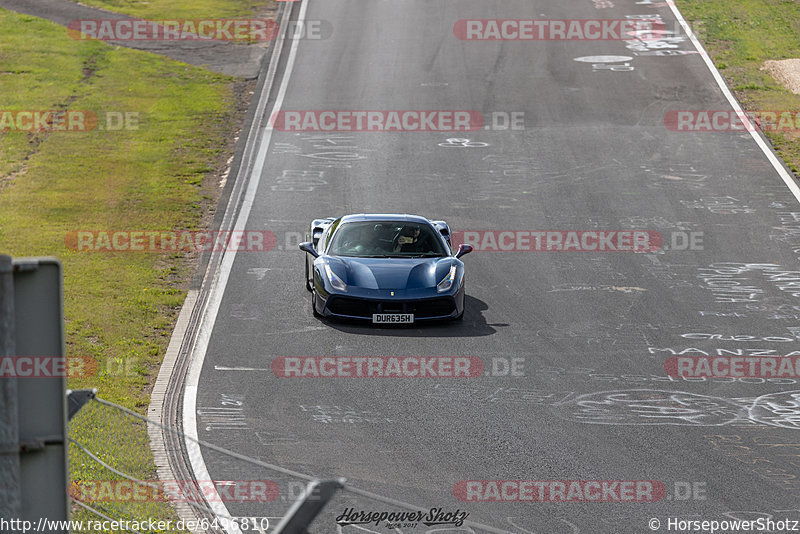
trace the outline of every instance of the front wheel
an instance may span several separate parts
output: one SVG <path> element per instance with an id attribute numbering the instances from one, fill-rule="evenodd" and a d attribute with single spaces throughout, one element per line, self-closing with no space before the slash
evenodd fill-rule
<path id="1" fill-rule="evenodd" d="M 310 273 L 308 257 L 307 253 L 304 259 L 305 269 L 305 286 L 308 292 L 313 290 L 313 285 L 312 281 L 310 277 Z"/>
<path id="2" fill-rule="evenodd" d="M 454 321 L 462 321 L 466 310 L 466 297 L 464 292 L 462 300 L 462 311 L 459 315 L 452 319 Z M 462 289 L 463 291 L 463 286 Z"/>
<path id="3" fill-rule="evenodd" d="M 312 291 L 312 296 L 311 303 L 313 317 L 320 318 L 323 316 L 317 311 L 316 303 L 317 295 L 316 297 L 316 292 L 312 288 L 311 293 Z"/>

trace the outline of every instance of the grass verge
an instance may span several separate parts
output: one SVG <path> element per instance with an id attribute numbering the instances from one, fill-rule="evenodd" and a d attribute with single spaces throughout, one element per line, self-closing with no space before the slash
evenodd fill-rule
<path id="1" fill-rule="evenodd" d="M 258 7 L 264 4 L 263 0 L 81 0 L 86 5 L 149 20 L 191 19 L 210 18 L 240 18 L 251 16 Z"/>
<path id="2" fill-rule="evenodd" d="M 795 58 L 800 58 L 800 3 L 790 0 L 676 0 L 676 5 L 687 20 L 700 22 L 701 31 L 699 37 L 740 102 L 747 111 L 789 111 L 800 112 L 800 95 L 793 94 L 774 79 L 768 72 L 761 70 L 765 61 Z M 795 131 L 765 133 L 778 153 L 796 174 L 800 173 L 800 138 L 800 124 Z"/>
<path id="3" fill-rule="evenodd" d="M 162 230 L 203 228 L 218 194 L 215 176 L 225 167 L 246 103 L 237 97 L 253 85 L 152 54 L 108 45 L 104 42 L 71 40 L 63 27 L 45 20 L 0 9 L 0 25 L 8 30 L 0 38 L 0 85 L 3 89 L 3 110 L 86 110 L 98 117 L 98 127 L 89 131 L 0 131 L 0 252 L 14 256 L 56 256 L 63 262 L 67 355 L 88 357 L 97 362 L 96 373 L 68 380 L 71 388 L 97 387 L 102 397 L 143 414 L 189 280 L 194 260 L 178 254 L 79 252 L 68 249 L 64 237 L 76 230 Z M 70 424 L 71 435 L 113 465 L 143 480 L 157 478 L 144 426 L 130 418 L 112 418 L 107 412 L 87 411 Z M 115 479 L 119 477 L 72 449 L 71 475 L 74 481 Z M 166 502 L 148 502 L 128 510 L 138 518 L 176 519 Z M 216 4 L 247 11 L 254 2 L 203 1 L 202 8 L 211 12 Z M 149 2 L 150 9 L 172 5 L 189 11 L 194 2 L 163 2 Z M 127 112 L 134 121 L 119 129 L 118 118 Z M 98 519 L 75 509 L 73 519 Z"/>

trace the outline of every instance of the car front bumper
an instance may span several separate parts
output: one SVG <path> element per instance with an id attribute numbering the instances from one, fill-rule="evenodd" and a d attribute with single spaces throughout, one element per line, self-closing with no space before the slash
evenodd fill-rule
<path id="1" fill-rule="evenodd" d="M 374 314 L 413 314 L 415 322 L 452 319 L 462 315 L 464 308 L 464 291 L 463 286 L 453 294 L 445 293 L 413 298 L 393 298 L 382 295 L 376 296 L 355 295 L 335 293 L 324 295 L 318 293 L 317 304 L 317 311 L 325 317 L 372 321 Z"/>

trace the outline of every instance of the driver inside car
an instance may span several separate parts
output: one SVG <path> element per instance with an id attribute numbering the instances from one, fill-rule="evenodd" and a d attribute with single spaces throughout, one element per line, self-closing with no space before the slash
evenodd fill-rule
<path id="1" fill-rule="evenodd" d="M 341 230 L 349 232 L 343 238 L 342 243 L 339 248 L 339 252 L 352 255 L 357 255 L 374 253 L 374 249 L 376 248 L 374 231 L 371 225 L 359 224 L 354 228 L 349 228 L 345 227 Z"/>
<path id="2" fill-rule="evenodd" d="M 413 253 L 428 253 L 431 249 L 428 239 L 429 235 L 420 236 L 421 230 L 419 226 L 406 226 L 401 231 L 394 248 L 394 252 Z"/>

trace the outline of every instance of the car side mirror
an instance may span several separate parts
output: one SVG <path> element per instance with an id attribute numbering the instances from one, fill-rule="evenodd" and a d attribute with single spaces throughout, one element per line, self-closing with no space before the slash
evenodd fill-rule
<path id="1" fill-rule="evenodd" d="M 319 257 L 319 254 L 314 247 L 314 246 L 312 242 L 303 242 L 299 244 L 299 249 L 304 251 L 310 254 L 315 258 Z"/>
<path id="2" fill-rule="evenodd" d="M 473 247 L 472 245 L 464 244 L 460 244 L 457 252 L 455 256 L 457 258 L 459 258 L 473 251 Z"/>

